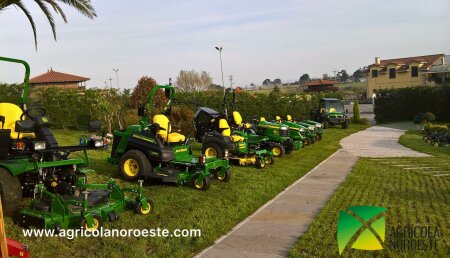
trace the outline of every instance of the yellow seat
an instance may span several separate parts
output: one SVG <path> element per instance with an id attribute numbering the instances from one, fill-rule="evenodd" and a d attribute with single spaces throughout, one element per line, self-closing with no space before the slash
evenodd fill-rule
<path id="1" fill-rule="evenodd" d="M 236 125 L 241 126 L 242 124 L 242 119 L 243 121 L 242 117 L 238 111 L 234 111 L 233 114 L 233 119 L 236 124 Z"/>
<path id="2" fill-rule="evenodd" d="M 291 115 L 287 115 L 286 117 L 287 121 L 292 121 L 292 116 Z"/>
<path id="3" fill-rule="evenodd" d="M 171 132 L 171 127 L 170 122 L 167 116 L 160 114 L 159 115 L 155 115 L 153 118 L 153 123 L 155 123 L 159 125 L 160 129 L 156 132 L 165 142 L 170 143 L 184 142 L 186 138 L 185 136 L 179 133 L 175 132 Z"/>
<path id="4" fill-rule="evenodd" d="M 280 116 L 276 116 L 275 118 L 277 122 L 281 123 L 282 121 Z"/>
<path id="5" fill-rule="evenodd" d="M 260 120 L 260 122 L 263 122 L 267 120 L 263 117 L 261 117 Z"/>
<path id="6" fill-rule="evenodd" d="M 5 118 L 5 122 L 3 126 L 3 129 L 11 129 L 10 138 L 14 140 L 19 139 L 21 139 L 25 137 L 30 137 L 34 138 L 36 134 L 32 133 L 19 133 L 15 131 L 15 125 L 16 121 L 22 120 L 20 118 L 23 113 L 22 109 L 18 106 L 14 104 L 10 103 L 0 103 L 0 116 L 4 116 Z"/>
<path id="7" fill-rule="evenodd" d="M 244 141 L 245 139 L 244 137 L 237 135 L 231 135 L 231 130 L 228 123 L 225 119 L 220 119 L 219 122 L 219 129 L 221 129 L 223 137 L 224 136 L 230 136 L 234 142 Z"/>
<path id="8" fill-rule="evenodd" d="M 329 112 L 336 112 L 336 109 L 332 107 L 329 109 Z"/>

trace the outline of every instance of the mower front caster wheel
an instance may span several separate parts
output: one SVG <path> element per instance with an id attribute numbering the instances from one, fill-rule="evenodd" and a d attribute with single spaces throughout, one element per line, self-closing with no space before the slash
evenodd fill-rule
<path id="1" fill-rule="evenodd" d="M 227 169 L 223 175 L 220 175 L 220 169 L 217 169 L 214 173 L 215 180 L 216 179 L 220 181 L 226 182 L 230 180 L 231 178 L 231 171 Z"/>
<path id="2" fill-rule="evenodd" d="M 134 210 L 136 214 L 143 215 L 152 214 L 154 210 L 154 205 L 152 201 L 153 200 L 147 199 L 148 206 L 147 208 L 143 208 L 142 204 L 139 202 L 137 202 L 137 203 Z"/>
<path id="3" fill-rule="evenodd" d="M 210 177 L 208 176 L 203 177 L 202 181 L 201 179 L 200 181 L 199 176 L 196 176 L 192 181 L 192 187 L 197 190 L 201 190 L 205 191 L 209 188 L 211 183 L 210 182 Z"/>
<path id="4" fill-rule="evenodd" d="M 94 221 L 94 225 L 91 227 L 88 225 L 86 219 L 83 218 L 81 222 L 81 225 L 84 230 L 93 232 L 91 231 L 99 230 L 102 226 L 103 222 L 102 218 L 98 215 L 96 214 L 92 214 L 92 217 Z"/>
<path id="5" fill-rule="evenodd" d="M 265 160 L 261 159 L 262 158 L 257 158 L 255 164 L 255 165 L 258 169 L 262 169 L 262 168 L 266 167 L 266 163 Z"/>

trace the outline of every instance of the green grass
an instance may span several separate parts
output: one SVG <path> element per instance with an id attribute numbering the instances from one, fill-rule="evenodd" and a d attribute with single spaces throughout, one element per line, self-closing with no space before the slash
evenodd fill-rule
<path id="1" fill-rule="evenodd" d="M 435 147 L 427 143 L 426 143 L 422 140 L 423 134 L 423 133 L 415 131 L 409 131 L 400 137 L 399 143 L 409 148 L 422 152 L 435 156 L 445 156 L 450 157 L 450 147 Z"/>
<path id="2" fill-rule="evenodd" d="M 409 132 L 400 138 L 400 143 L 413 149 L 434 155 L 433 157 L 421 158 L 396 158 L 370 159 L 366 158 L 359 160 L 352 172 L 333 195 L 303 236 L 299 240 L 289 253 L 289 257 L 335 257 L 339 256 L 337 244 L 336 225 L 339 211 L 353 205 L 369 205 L 386 207 L 388 210 L 386 224 L 386 244 L 390 239 L 388 229 L 392 226 L 420 225 L 438 227 L 443 231 L 443 235 L 438 241 L 438 251 L 404 251 L 385 249 L 378 251 L 364 251 L 347 248 L 343 254 L 347 256 L 362 257 L 384 256 L 395 257 L 446 257 L 450 251 L 450 162 L 448 148 L 435 148 L 424 143 L 421 138 L 421 133 Z"/>
<path id="3" fill-rule="evenodd" d="M 330 155 L 340 148 L 339 140 L 355 132 L 367 127 L 353 124 L 347 131 L 339 128 L 326 129 L 323 140 L 311 146 L 276 160 L 274 165 L 264 170 L 258 170 L 253 167 L 232 167 L 233 176 L 229 183 L 223 183 L 214 181 L 209 190 L 205 192 L 194 190 L 188 187 L 179 187 L 171 185 L 146 185 L 144 194 L 151 197 L 155 204 L 155 214 L 148 216 L 141 216 L 135 215 L 130 211 L 121 214 L 118 222 L 104 224 L 105 228 L 126 229 L 130 228 L 143 229 L 161 228 L 174 229 L 202 229 L 202 236 L 197 238 L 79 238 L 72 240 L 53 238 L 25 238 L 22 234 L 21 228 L 13 224 L 9 218 L 6 219 L 6 229 L 10 238 L 17 239 L 28 245 L 33 257 L 83 257 L 87 256 L 118 257 L 146 257 L 151 256 L 166 257 L 170 256 L 179 257 L 188 257 L 194 255 L 203 249 L 213 244 L 215 240 L 229 231 L 237 224 L 298 179 Z M 102 151 L 90 151 L 91 159 L 91 167 L 97 170 L 96 174 L 90 176 L 90 180 L 103 182 L 111 178 L 118 178 L 117 167 L 110 165 L 105 162 L 108 152 Z M 61 144 L 77 144 L 80 132 L 62 131 L 56 131 Z M 136 186 L 136 183 L 126 183 L 121 180 L 117 179 L 120 184 L 126 186 Z M 200 146 L 195 144 L 197 153 Z"/>

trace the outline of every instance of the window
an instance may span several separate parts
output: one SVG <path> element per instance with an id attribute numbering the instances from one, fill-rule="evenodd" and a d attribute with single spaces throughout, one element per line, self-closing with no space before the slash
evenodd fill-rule
<path id="1" fill-rule="evenodd" d="M 378 70 L 372 70 L 371 73 L 372 71 L 372 76 L 373 78 L 378 77 Z"/>
<path id="2" fill-rule="evenodd" d="M 418 77 L 418 66 L 412 66 L 411 69 L 411 77 Z"/>
<path id="3" fill-rule="evenodd" d="M 396 69 L 394 68 L 389 68 L 389 78 L 391 79 L 395 79 L 396 77 Z"/>

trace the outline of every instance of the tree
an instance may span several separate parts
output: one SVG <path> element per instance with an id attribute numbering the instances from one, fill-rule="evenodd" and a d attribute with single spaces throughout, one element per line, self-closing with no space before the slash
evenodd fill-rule
<path id="1" fill-rule="evenodd" d="M 60 15 L 64 22 L 67 23 L 67 18 L 64 12 L 58 2 L 68 5 L 75 8 L 78 12 L 87 17 L 91 19 L 97 16 L 94 8 L 91 4 L 91 0 L 34 0 L 44 14 L 48 21 L 52 30 L 53 36 L 56 42 L 56 27 L 53 15 L 49 9 L 49 7 L 54 10 L 56 14 Z M 36 27 L 33 19 L 30 13 L 24 4 L 22 0 L 0 0 L 0 12 L 7 8 L 7 7 L 14 6 L 23 11 L 25 15 L 30 23 L 33 32 L 35 45 L 37 50 L 37 40 Z"/>
<path id="2" fill-rule="evenodd" d="M 206 71 L 202 71 L 200 74 L 194 70 L 190 71 L 181 70 L 177 78 L 176 83 L 177 87 L 180 91 L 189 92 L 197 92 L 205 90 L 212 84 L 212 77 Z"/>
<path id="3" fill-rule="evenodd" d="M 309 81 L 310 80 L 310 76 L 306 73 L 302 75 L 299 80 L 300 83 L 304 83 Z"/>
<path id="4" fill-rule="evenodd" d="M 282 83 L 281 79 L 278 78 L 274 80 L 273 83 L 273 84 L 278 85 L 280 85 Z"/>
<path id="5" fill-rule="evenodd" d="M 328 74 L 324 73 L 326 74 L 323 74 L 322 78 L 325 80 L 329 79 L 329 78 Z"/>
<path id="6" fill-rule="evenodd" d="M 346 82 L 349 78 L 349 76 L 347 72 L 345 72 L 347 71 L 343 69 L 343 71 L 342 69 L 339 73 L 338 71 L 337 78 L 338 80 L 342 82 Z"/>
<path id="7" fill-rule="evenodd" d="M 353 76 L 356 82 L 358 82 L 363 78 L 365 77 L 365 72 L 366 68 L 364 67 L 362 68 L 360 68 L 356 70 L 353 74 Z"/>
<path id="8" fill-rule="evenodd" d="M 270 79 L 266 79 L 263 81 L 263 85 L 266 86 L 272 84 L 271 80 Z"/>
<path id="9" fill-rule="evenodd" d="M 152 88 L 156 85 L 156 81 L 152 78 L 150 77 L 144 76 L 139 79 L 137 84 L 133 90 L 133 91 L 130 98 L 130 106 L 134 108 L 137 108 L 144 105 L 148 102 L 148 96 Z"/>

